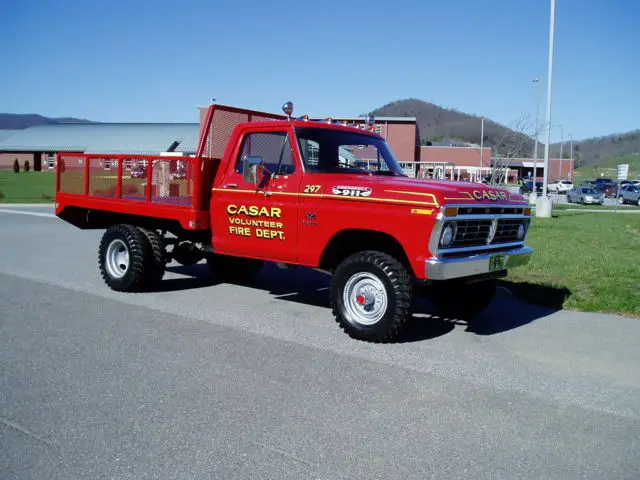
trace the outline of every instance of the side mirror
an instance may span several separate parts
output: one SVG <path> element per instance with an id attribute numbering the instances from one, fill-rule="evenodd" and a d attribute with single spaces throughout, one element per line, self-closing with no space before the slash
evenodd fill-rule
<path id="1" fill-rule="evenodd" d="M 261 156 L 256 156 L 248 155 L 243 158 L 243 181 L 247 183 L 252 183 L 256 185 L 258 184 L 258 167 L 263 164 L 263 160 Z"/>

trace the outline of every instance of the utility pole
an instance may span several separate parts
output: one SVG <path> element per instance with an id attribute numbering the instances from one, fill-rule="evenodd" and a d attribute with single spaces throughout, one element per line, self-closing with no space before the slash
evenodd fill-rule
<path id="1" fill-rule="evenodd" d="M 543 217 L 551 217 L 551 202 L 547 195 L 547 188 L 549 169 L 549 158 L 550 136 L 552 97 L 553 75 L 554 36 L 555 24 L 555 0 L 551 0 L 550 11 L 549 43 L 548 66 L 547 102 L 546 109 L 546 124 L 548 127 L 546 131 L 546 136 L 544 160 L 543 194 L 540 200 L 542 200 L 542 206 L 537 200 L 536 216 Z"/>
<path id="2" fill-rule="evenodd" d="M 484 165 L 483 164 L 483 150 L 484 128 L 484 116 L 482 116 L 481 121 L 481 139 L 480 146 L 481 150 L 480 161 L 480 167 L 478 175 L 478 182 L 482 182 L 482 169 Z"/>

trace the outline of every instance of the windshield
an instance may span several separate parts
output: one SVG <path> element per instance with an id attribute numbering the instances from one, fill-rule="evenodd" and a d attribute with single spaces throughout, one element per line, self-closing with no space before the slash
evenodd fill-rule
<path id="1" fill-rule="evenodd" d="M 389 149 L 384 140 L 361 133 L 310 127 L 297 127 L 296 132 L 306 171 L 312 173 L 365 173 L 376 175 L 407 176 Z"/>
<path id="2" fill-rule="evenodd" d="M 582 189 L 583 193 L 588 194 L 598 194 L 598 193 L 595 189 L 589 188 L 584 188 Z"/>

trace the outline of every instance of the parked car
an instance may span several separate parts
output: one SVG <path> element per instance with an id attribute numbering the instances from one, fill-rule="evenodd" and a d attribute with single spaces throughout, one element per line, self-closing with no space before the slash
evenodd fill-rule
<path id="1" fill-rule="evenodd" d="M 565 194 L 570 190 L 574 188 L 573 182 L 566 180 L 557 180 L 547 184 L 547 192 L 553 192 L 561 194 Z"/>
<path id="2" fill-rule="evenodd" d="M 610 179 L 597 178 L 594 183 L 593 188 L 604 194 L 605 197 L 615 197 L 617 193 L 617 185 Z"/>
<path id="3" fill-rule="evenodd" d="M 530 194 L 533 190 L 533 183 L 531 180 L 527 180 L 529 181 L 525 181 L 520 187 L 519 190 L 520 194 Z M 543 191 L 543 182 L 536 182 L 536 192 L 538 196 L 541 196 Z"/>
<path id="4" fill-rule="evenodd" d="M 181 168 L 172 174 L 172 179 L 176 180 L 181 179 L 186 179 L 187 177 L 187 172 L 185 168 Z"/>
<path id="5" fill-rule="evenodd" d="M 633 204 L 640 206 L 640 184 L 629 183 L 622 187 L 618 193 L 618 200 L 619 204 L 624 204 L 628 203 Z"/>
<path id="6" fill-rule="evenodd" d="M 617 185 L 613 182 L 595 182 L 593 187 L 600 192 L 606 197 L 615 197 L 618 190 Z"/>
<path id="7" fill-rule="evenodd" d="M 596 188 L 580 186 L 572 189 L 567 194 L 567 200 L 569 203 L 592 204 L 598 204 L 602 205 L 604 202 L 604 194 L 595 189 Z"/>
<path id="8" fill-rule="evenodd" d="M 139 165 L 131 169 L 131 178 L 145 178 L 146 174 L 146 168 L 140 165 Z"/>

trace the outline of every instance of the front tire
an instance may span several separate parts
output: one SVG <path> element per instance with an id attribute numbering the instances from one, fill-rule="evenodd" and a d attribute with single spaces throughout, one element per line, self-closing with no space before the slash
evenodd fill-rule
<path id="1" fill-rule="evenodd" d="M 353 254 L 343 261 L 334 271 L 330 289 L 330 302 L 333 314 L 340 327 L 352 338 L 372 342 L 388 342 L 394 340 L 410 317 L 412 294 L 412 281 L 407 269 L 396 259 L 385 253 L 374 251 L 366 251 Z"/>
<path id="2" fill-rule="evenodd" d="M 99 267 L 103 280 L 112 290 L 122 292 L 132 292 L 144 289 L 148 273 L 148 259 L 151 254 L 148 245 L 147 237 L 137 228 L 131 225 L 118 224 L 110 227 L 106 230 L 100 242 L 98 255 Z"/>

